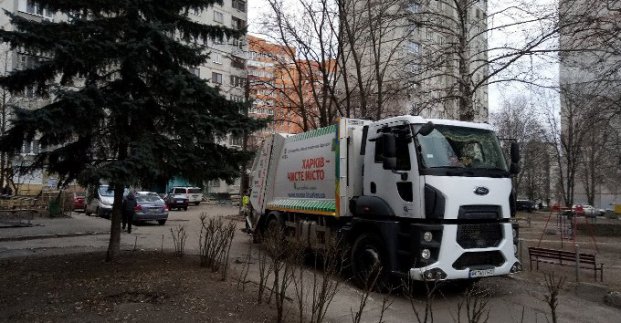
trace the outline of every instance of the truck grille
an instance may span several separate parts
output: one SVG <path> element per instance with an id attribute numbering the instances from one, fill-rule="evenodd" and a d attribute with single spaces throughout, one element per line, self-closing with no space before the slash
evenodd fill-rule
<path id="1" fill-rule="evenodd" d="M 457 241 L 460 246 L 465 249 L 480 248 L 497 247 L 503 238 L 503 233 L 501 224 L 497 223 L 478 223 L 476 224 L 462 224 L 458 225 L 457 236 Z"/>
<path id="2" fill-rule="evenodd" d="M 465 253 L 456 260 L 453 264 L 453 268 L 458 270 L 462 270 L 467 268 L 478 267 L 487 267 L 491 266 L 496 267 L 500 266 L 506 262 L 500 251 L 487 251 L 485 252 L 469 252 Z"/>

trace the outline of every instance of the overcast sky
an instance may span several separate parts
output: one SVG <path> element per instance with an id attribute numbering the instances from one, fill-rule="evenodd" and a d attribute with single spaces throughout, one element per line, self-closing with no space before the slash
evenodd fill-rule
<path id="1" fill-rule="evenodd" d="M 543 89 L 518 82 L 503 82 L 489 85 L 489 108 L 491 113 L 500 110 L 504 101 L 516 96 L 524 96 L 528 97 L 532 105 L 536 106 L 540 104 Z M 555 58 L 523 58 L 512 67 L 505 75 L 521 71 L 527 71 L 532 73 L 532 80 L 545 85 L 555 87 L 558 83 L 558 65 Z M 558 0 L 488 0 L 488 13 L 497 12 L 510 6 L 514 6 L 520 10 L 531 5 L 537 6 L 539 11 L 555 10 Z M 490 34 L 488 44 L 490 48 L 506 44 L 510 40 L 517 42 L 538 29 L 537 23 L 528 26 L 520 25 L 512 30 L 507 30 Z M 249 31 L 260 35 L 261 31 L 258 21 L 269 9 L 265 0 L 249 0 L 248 8 Z M 505 25 L 515 19 L 515 12 L 510 12 L 506 15 L 500 15 L 488 20 L 488 29 L 493 25 Z M 558 100 L 557 96 L 547 91 L 547 100 Z M 548 46 L 555 46 L 555 41 L 548 42 Z"/>

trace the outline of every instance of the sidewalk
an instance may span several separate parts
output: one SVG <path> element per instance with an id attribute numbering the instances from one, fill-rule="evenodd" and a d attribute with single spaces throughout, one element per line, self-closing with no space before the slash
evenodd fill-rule
<path id="1" fill-rule="evenodd" d="M 71 217 L 59 218 L 33 218 L 31 227 L 0 227 L 0 259 L 37 255 L 46 256 L 75 253 L 90 252 L 106 250 L 109 241 L 110 221 L 106 219 L 89 216 L 73 212 Z M 134 242 L 134 238 L 128 235 L 121 235 L 121 246 L 122 250 L 132 249 Z"/>
<path id="2" fill-rule="evenodd" d="M 68 237 L 85 235 L 106 234 L 110 233 L 110 221 L 102 218 L 96 218 L 87 216 L 81 213 L 73 212 L 71 217 L 63 218 L 36 218 L 32 220 L 32 226 L 28 227 L 10 227 L 0 228 L 0 242 L 61 237 Z"/>

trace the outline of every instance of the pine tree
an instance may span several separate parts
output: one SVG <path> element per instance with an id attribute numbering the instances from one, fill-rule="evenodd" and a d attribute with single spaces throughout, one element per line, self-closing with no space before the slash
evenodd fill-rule
<path id="1" fill-rule="evenodd" d="M 228 148 L 218 142 L 228 134 L 239 136 L 259 128 L 264 124 L 239 113 L 244 105 L 229 101 L 203 80 L 191 73 L 189 68 L 201 65 L 208 57 L 208 51 L 196 44 L 211 39 L 225 40 L 244 36 L 244 31 L 197 23 L 188 17 L 189 10 L 201 11 L 221 0 L 34 0 L 40 7 L 65 17 L 62 21 L 35 21 L 7 13 L 15 29 L 11 31 L 0 31 L 0 38 L 15 49 L 43 58 L 36 67 L 14 72 L 0 79 L 0 85 L 14 94 L 31 88 L 40 96 L 49 98 L 49 104 L 34 110 L 17 108 L 10 130 L 0 140 L 0 149 L 9 152 L 17 152 L 23 144 L 37 137 L 42 147 L 32 166 L 58 174 L 61 179 L 59 185 L 65 185 L 75 180 L 84 185 L 108 181 L 115 189 L 110 242 L 106 260 L 114 258 L 120 251 L 120 210 L 124 187 L 131 185 L 148 185 L 163 177 L 180 176 L 196 181 L 219 179 L 231 180 L 239 175 L 240 166 L 251 157 L 246 153 Z"/>

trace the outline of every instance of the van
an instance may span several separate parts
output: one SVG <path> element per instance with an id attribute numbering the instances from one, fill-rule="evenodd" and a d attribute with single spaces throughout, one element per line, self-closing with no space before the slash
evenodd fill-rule
<path id="1" fill-rule="evenodd" d="M 101 185 L 95 186 L 89 188 L 87 196 L 87 201 L 86 205 L 85 210 L 86 215 L 90 215 L 94 213 L 97 216 L 105 218 L 110 218 L 112 211 L 112 207 L 114 200 L 114 191 L 107 185 Z M 125 196 L 130 192 L 126 187 L 124 190 L 123 196 Z"/>
<path id="2" fill-rule="evenodd" d="M 199 205 L 203 198 L 202 188 L 196 187 L 173 187 L 169 193 L 172 197 L 183 197 L 188 199 L 190 203 L 194 203 L 195 205 Z"/>

